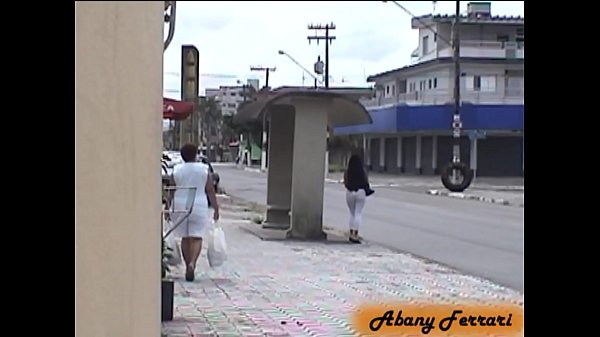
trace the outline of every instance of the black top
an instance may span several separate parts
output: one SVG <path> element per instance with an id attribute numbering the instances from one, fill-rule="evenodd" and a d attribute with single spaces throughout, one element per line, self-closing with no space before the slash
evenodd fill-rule
<path id="1" fill-rule="evenodd" d="M 365 170 L 361 168 L 362 169 L 354 171 L 352 170 L 347 170 L 345 173 L 345 186 L 347 190 L 352 191 L 358 191 L 359 189 L 363 189 L 367 190 L 369 188 L 369 184 L 367 176 Z"/>

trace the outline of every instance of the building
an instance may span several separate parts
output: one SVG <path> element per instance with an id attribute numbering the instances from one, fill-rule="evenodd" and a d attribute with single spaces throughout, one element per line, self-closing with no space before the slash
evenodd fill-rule
<path id="1" fill-rule="evenodd" d="M 375 94 L 373 98 L 363 101 L 373 120 L 373 124 L 334 129 L 336 135 L 363 135 L 366 164 L 374 171 L 382 172 L 433 175 L 452 159 L 452 129 L 454 74 L 453 51 L 450 45 L 453 15 L 426 15 L 412 20 L 412 27 L 419 30 L 419 46 L 411 55 L 416 61 L 411 65 L 370 76 L 367 80 L 375 83 Z M 461 116 L 464 132 L 461 141 L 461 160 L 469 164 L 478 176 L 521 176 L 524 170 L 523 140 L 524 132 L 524 18 L 492 16 L 490 3 L 469 3 L 467 14 L 461 18 L 460 30 L 461 94 Z"/>
<path id="2" fill-rule="evenodd" d="M 225 116 L 235 115 L 240 104 L 244 101 L 250 86 L 255 90 L 258 90 L 259 80 L 257 79 L 248 79 L 246 85 L 228 86 L 220 86 L 218 89 L 214 88 L 209 88 L 205 89 L 205 94 L 207 98 L 214 97 L 216 101 L 220 104 L 222 114 Z"/>
<path id="3" fill-rule="evenodd" d="M 157 165 L 162 147 L 161 126 L 163 86 L 163 41 L 165 4 L 161 2 L 109 2 L 77 1 L 75 5 L 75 162 L 75 335 L 82 337 L 140 337 L 160 335 L 161 279 L 161 183 L 157 173 Z"/>

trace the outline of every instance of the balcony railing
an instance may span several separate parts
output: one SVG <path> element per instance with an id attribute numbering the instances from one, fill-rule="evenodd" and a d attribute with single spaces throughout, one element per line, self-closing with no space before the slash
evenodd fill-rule
<path id="1" fill-rule="evenodd" d="M 416 105 L 437 105 L 453 103 L 454 99 L 453 91 L 447 90 L 429 90 L 427 91 L 415 92 L 398 94 L 396 97 L 379 97 L 368 100 L 360 100 L 361 104 L 367 108 L 391 106 L 399 104 Z M 498 88 L 495 92 L 485 91 L 474 91 L 461 88 L 461 101 L 465 102 L 469 102 L 473 104 L 523 104 L 524 100 L 524 90 L 521 88 Z"/>
<path id="2" fill-rule="evenodd" d="M 461 57 L 472 57 L 495 58 L 513 58 L 520 59 L 524 58 L 524 42 L 504 42 L 480 40 L 461 40 Z M 446 44 L 439 44 L 436 50 L 431 51 L 425 55 L 423 55 L 417 59 L 415 63 L 423 62 L 442 57 L 453 57 L 453 51 L 451 47 Z"/>

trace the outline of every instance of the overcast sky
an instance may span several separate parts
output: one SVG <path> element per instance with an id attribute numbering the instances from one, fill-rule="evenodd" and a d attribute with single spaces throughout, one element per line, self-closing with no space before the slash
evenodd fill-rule
<path id="1" fill-rule="evenodd" d="M 310 23 L 319 24 L 334 23 L 337 29 L 332 33 L 338 38 L 330 45 L 330 86 L 367 86 L 366 76 L 410 64 L 410 54 L 418 45 L 418 31 L 411 29 L 411 17 L 393 4 L 379 1 L 317 1 L 273 1 L 269 2 L 255 1 L 242 2 L 234 1 L 177 1 L 177 8 L 175 36 L 164 57 L 164 82 L 165 96 L 179 99 L 179 81 L 181 44 L 194 44 L 200 52 L 200 74 L 224 74 L 230 78 L 201 77 L 200 94 L 204 94 L 204 89 L 226 85 L 234 85 L 237 79 L 244 81 L 248 78 L 260 78 L 260 85 L 264 86 L 264 73 L 250 71 L 250 66 L 277 67 L 276 71 L 270 75 L 269 86 L 274 87 L 285 85 L 302 85 L 302 70 L 287 57 L 277 54 L 282 49 L 311 71 L 318 55 L 324 58 L 324 44 L 308 43 L 307 36 L 313 34 L 307 27 Z M 492 1 L 492 15 L 524 15 L 524 1 Z M 431 14 L 434 8 L 431 1 L 400 1 L 414 15 Z M 435 14 L 453 14 L 455 1 L 438 1 L 435 7 Z M 310 85 L 313 80 L 306 75 L 305 85 Z M 462 1 L 462 10 L 466 11 L 468 1 Z"/>

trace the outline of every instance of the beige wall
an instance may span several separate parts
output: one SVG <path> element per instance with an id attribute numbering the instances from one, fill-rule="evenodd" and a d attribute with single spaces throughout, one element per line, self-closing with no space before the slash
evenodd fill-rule
<path id="1" fill-rule="evenodd" d="M 163 2 L 87 2 L 79 1 L 75 3 L 76 47 L 75 75 L 76 181 L 76 259 L 76 295 L 76 337 L 152 337 L 160 335 L 160 174 L 159 159 L 161 145 L 163 26 Z"/>

